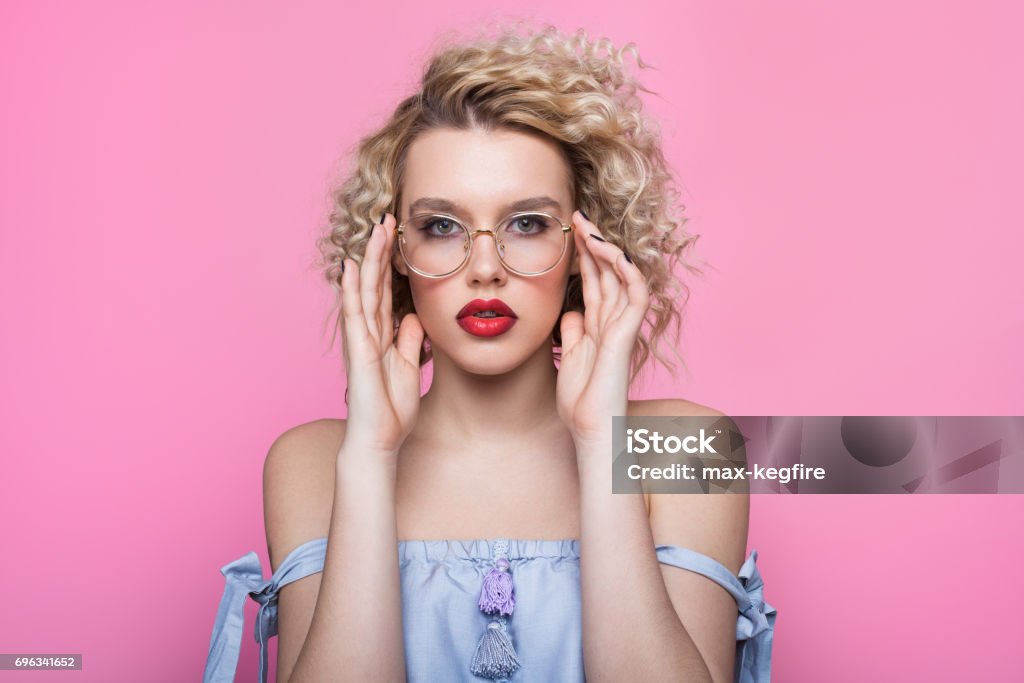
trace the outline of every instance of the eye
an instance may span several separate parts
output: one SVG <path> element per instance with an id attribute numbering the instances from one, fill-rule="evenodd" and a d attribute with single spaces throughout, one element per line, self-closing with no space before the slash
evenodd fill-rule
<path id="1" fill-rule="evenodd" d="M 507 231 L 520 235 L 537 235 L 545 232 L 553 227 L 553 219 L 543 214 L 525 214 L 514 217 L 510 220 L 506 228 Z"/>
<path id="2" fill-rule="evenodd" d="M 461 229 L 460 224 L 449 218 L 442 216 L 432 216 L 424 219 L 418 229 L 432 236 L 446 237 L 458 233 Z"/>

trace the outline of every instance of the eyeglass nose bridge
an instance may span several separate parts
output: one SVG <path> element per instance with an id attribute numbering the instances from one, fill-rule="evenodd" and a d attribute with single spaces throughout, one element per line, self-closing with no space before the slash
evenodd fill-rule
<path id="1" fill-rule="evenodd" d="M 497 228 L 489 229 L 479 229 L 471 230 L 467 227 L 468 238 L 469 244 L 467 248 L 467 253 L 463 265 L 468 262 L 476 236 L 481 233 L 490 234 L 494 241 L 494 245 L 498 253 L 499 259 L 504 267 L 509 267 L 504 262 L 501 251 L 504 245 L 498 234 Z"/>

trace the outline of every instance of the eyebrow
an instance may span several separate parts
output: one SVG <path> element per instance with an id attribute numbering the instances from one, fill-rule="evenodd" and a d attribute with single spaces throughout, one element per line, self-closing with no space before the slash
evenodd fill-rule
<path id="1" fill-rule="evenodd" d="M 412 202 L 409 207 L 410 216 L 422 210 L 433 211 L 439 211 L 451 213 L 464 212 L 464 207 L 443 198 L 423 197 Z M 560 203 L 548 196 L 536 196 L 514 201 L 506 205 L 504 209 L 509 212 L 536 210 L 544 208 L 552 208 L 561 214 L 562 208 Z"/>

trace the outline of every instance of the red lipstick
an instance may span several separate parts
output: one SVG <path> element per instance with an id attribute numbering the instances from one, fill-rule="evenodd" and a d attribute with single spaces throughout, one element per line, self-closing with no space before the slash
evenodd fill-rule
<path id="1" fill-rule="evenodd" d="M 457 321 L 461 328 L 474 336 L 485 337 L 492 337 L 502 334 L 510 329 L 517 322 L 517 317 L 512 309 L 499 299 L 474 299 L 464 306 L 457 315 Z"/>

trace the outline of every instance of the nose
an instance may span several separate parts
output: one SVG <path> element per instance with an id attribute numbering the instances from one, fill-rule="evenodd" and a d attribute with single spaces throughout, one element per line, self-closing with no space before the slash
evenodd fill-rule
<path id="1" fill-rule="evenodd" d="M 496 245 L 496 235 L 490 231 L 478 231 L 473 234 L 473 240 L 471 254 L 466 270 L 468 281 L 477 283 L 488 282 L 495 282 L 502 283 L 508 278 L 508 273 L 498 256 Z"/>

